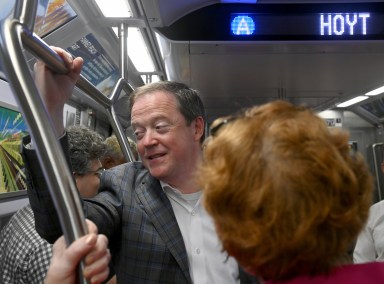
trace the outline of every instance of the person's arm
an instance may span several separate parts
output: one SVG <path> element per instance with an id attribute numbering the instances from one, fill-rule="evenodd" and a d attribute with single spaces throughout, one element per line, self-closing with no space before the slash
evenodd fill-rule
<path id="1" fill-rule="evenodd" d="M 69 100 L 72 95 L 74 87 L 80 75 L 83 63 L 83 59 L 79 57 L 74 59 L 73 60 L 71 55 L 63 49 L 56 47 L 51 47 L 63 60 L 69 71 L 68 73 L 64 75 L 58 74 L 49 69 L 42 61 L 37 61 L 34 67 L 35 78 L 35 82 L 43 101 L 47 111 L 52 121 L 57 137 L 61 137 L 64 132 L 63 115 L 65 103 Z"/>
<path id="2" fill-rule="evenodd" d="M 26 146 L 28 145 L 29 139 L 23 139 L 22 155 L 25 167 L 25 171 L 27 184 L 27 191 L 30 205 L 34 213 L 35 225 L 36 230 L 41 237 L 52 244 L 63 234 L 59 218 L 52 199 L 47 182 L 46 181 L 42 170 L 39 163 L 36 151 L 32 149 L 28 149 Z M 66 135 L 59 140 L 66 157 L 68 166 L 71 167 L 68 152 L 69 146 L 67 137 Z"/>
<path id="3" fill-rule="evenodd" d="M 69 160 L 69 154 L 67 153 L 68 143 L 66 136 L 62 137 L 64 132 L 63 117 L 64 106 L 71 96 L 76 82 L 80 74 L 83 62 L 81 58 L 72 59 L 71 55 L 60 48 L 52 47 L 63 60 L 69 71 L 66 75 L 57 74 L 49 69 L 42 61 L 38 61 L 34 66 L 35 76 L 35 82 L 53 125 L 57 137 L 61 137 L 60 141 L 68 162 Z M 29 200 L 35 216 L 35 224 L 37 232 L 45 239 L 52 244 L 62 233 L 60 223 L 48 189 L 48 186 L 46 182 L 35 151 L 31 148 L 29 143 L 28 147 L 23 147 L 22 154 L 26 170 L 28 194 Z"/>
<path id="4" fill-rule="evenodd" d="M 64 151 L 67 161 L 69 161 L 69 155 L 66 149 L 68 144 L 66 135 L 63 136 L 64 127 L 63 124 L 63 111 L 65 102 L 71 97 L 74 86 L 79 76 L 83 62 L 81 58 L 72 59 L 70 55 L 62 49 L 53 47 L 53 48 L 63 59 L 70 72 L 65 75 L 56 74 L 49 69 L 40 61 L 35 64 L 35 81 L 46 108 L 53 123 L 57 135 Z M 62 233 L 60 223 L 54 205 L 50 196 L 49 189 L 38 161 L 36 153 L 33 149 L 23 147 L 23 159 L 25 164 L 26 170 L 28 193 L 30 203 L 35 215 L 35 223 L 36 229 L 40 236 L 52 244 Z M 89 209 L 84 201 L 84 212 L 87 217 L 93 220 L 97 224 L 100 231 L 104 234 L 114 233 L 111 227 L 118 228 L 120 220 L 117 216 L 115 205 L 119 206 L 119 199 L 115 203 L 116 196 L 113 196 L 112 205 L 105 207 L 105 201 L 101 199 L 99 207 L 96 203 L 92 203 L 92 207 L 98 207 L 97 209 Z M 105 208 L 109 211 L 105 213 Z"/>
<path id="5" fill-rule="evenodd" d="M 50 261 L 52 257 L 52 245 L 47 243 L 36 235 L 36 233 L 33 233 L 31 243 L 27 243 L 23 242 L 21 251 L 27 261 L 27 262 L 20 267 L 23 273 L 25 273 L 25 283 L 34 284 L 39 284 L 43 283 Z M 27 247 L 30 248 L 28 251 Z"/>
<path id="6" fill-rule="evenodd" d="M 71 245 L 66 248 L 64 237 L 59 238 L 55 243 L 53 247 L 53 254 L 50 266 L 45 279 L 45 284 L 71 284 L 76 283 L 77 275 L 77 267 L 80 261 L 84 258 L 84 265 L 83 276 L 91 283 L 101 283 L 106 280 L 109 274 L 109 263 L 111 256 L 108 247 L 108 239 L 103 235 L 97 235 L 97 228 L 93 223 L 87 220 L 88 228 L 90 233 L 74 241 Z"/>

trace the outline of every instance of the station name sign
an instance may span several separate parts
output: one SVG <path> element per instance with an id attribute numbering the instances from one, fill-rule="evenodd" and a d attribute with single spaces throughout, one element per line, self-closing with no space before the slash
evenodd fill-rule
<path id="1" fill-rule="evenodd" d="M 356 34 L 367 35 L 367 22 L 370 17 L 370 13 L 357 13 L 349 14 L 351 13 L 339 14 L 329 14 L 320 14 L 319 21 L 319 31 L 321 36 L 327 35 L 331 36 L 333 35 L 335 36 L 350 35 L 352 36 Z"/>
<path id="2" fill-rule="evenodd" d="M 286 14 L 282 13 L 232 13 L 230 17 L 230 33 L 232 37 L 237 37 L 245 39 L 248 37 L 251 39 L 255 37 L 273 37 L 280 38 L 289 37 L 301 39 L 375 39 L 384 39 L 384 15 L 377 13 L 363 11 L 361 12 L 313 13 L 290 13 Z"/>
<path id="3" fill-rule="evenodd" d="M 215 4 L 206 6 L 181 18 L 169 26 L 158 29 L 165 37 L 175 41 L 307 41 L 335 41 L 346 40 L 355 41 L 384 40 L 384 2 L 374 2 L 362 1 L 358 3 L 332 3 L 322 4 L 318 3 L 294 4 Z"/>

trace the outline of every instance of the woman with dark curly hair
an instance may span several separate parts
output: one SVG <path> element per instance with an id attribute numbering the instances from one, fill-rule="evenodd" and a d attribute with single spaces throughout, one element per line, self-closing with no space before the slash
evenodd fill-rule
<path id="1" fill-rule="evenodd" d="M 70 159 L 77 188 L 80 192 L 83 198 L 90 198 L 95 196 L 98 192 L 101 174 L 103 173 L 104 169 L 102 165 L 101 160 L 105 152 L 106 148 L 101 135 L 85 126 L 79 125 L 71 126 L 66 129 L 66 132 L 68 136 Z"/>
<path id="2" fill-rule="evenodd" d="M 211 136 L 205 145 L 204 162 L 199 173 L 200 184 L 204 191 L 206 208 L 213 218 L 220 238 L 226 251 L 237 259 L 246 270 L 269 283 L 384 283 L 384 263 L 375 263 L 353 265 L 347 254 L 347 250 L 357 237 L 367 219 L 373 188 L 372 178 L 363 157 L 358 153 L 351 153 L 348 143 L 348 135 L 340 131 L 332 131 L 326 127 L 324 121 L 309 109 L 295 106 L 286 102 L 278 101 L 249 109 L 242 114 L 221 120 L 211 128 Z"/>

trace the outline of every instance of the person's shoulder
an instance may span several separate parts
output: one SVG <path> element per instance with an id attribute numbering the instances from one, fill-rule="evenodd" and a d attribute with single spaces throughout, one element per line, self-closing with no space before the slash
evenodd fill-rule
<path id="1" fill-rule="evenodd" d="M 364 283 L 371 284 L 384 283 L 384 262 L 369 262 L 367 263 L 353 264 L 345 266 L 345 269 L 341 269 L 341 273 L 342 277 L 337 278 L 338 282 L 334 283 Z"/>
<path id="2" fill-rule="evenodd" d="M 7 271 L 13 275 L 17 273 L 25 276 L 29 274 L 29 271 L 33 266 L 40 265 L 36 263 L 36 259 L 41 259 L 40 255 L 44 252 L 46 255 L 48 250 L 48 257 L 43 257 L 45 264 L 49 263 L 50 255 L 50 245 L 43 239 L 39 236 L 34 227 L 34 219 L 32 210 L 29 205 L 28 205 L 15 213 L 1 233 L 1 239 L 0 246 L 1 252 L 2 266 L 7 266 L 9 271 Z"/>
<path id="3" fill-rule="evenodd" d="M 11 219 L 24 218 L 29 218 L 31 215 L 33 219 L 33 212 L 31 206 L 28 204 L 26 205 L 15 212 Z"/>
<path id="4" fill-rule="evenodd" d="M 380 213 L 384 213 L 384 200 L 380 201 L 374 204 L 370 207 L 370 212 L 373 213 L 375 212 Z"/>
<path id="5" fill-rule="evenodd" d="M 158 182 L 159 184 L 159 181 L 151 175 L 149 170 L 145 167 L 141 161 L 133 161 L 135 162 L 131 162 L 124 164 L 125 168 L 125 173 L 127 176 L 131 176 L 133 178 L 133 182 L 137 185 L 138 185 L 138 183 L 144 184 L 143 183 L 149 184 L 153 184 L 153 182 Z"/>
<path id="6" fill-rule="evenodd" d="M 372 205 L 371 204 L 371 208 L 376 207 L 376 208 L 380 207 L 384 208 L 384 200 L 380 200 L 382 201 L 379 201 L 375 203 Z"/>
<path id="7" fill-rule="evenodd" d="M 142 163 L 143 162 L 137 161 L 133 162 L 129 162 L 121 164 L 107 170 L 105 171 L 108 173 L 116 174 L 123 173 L 132 172 L 139 173 L 144 172 L 148 172 L 147 170 Z"/>
<path id="8" fill-rule="evenodd" d="M 382 227 L 384 223 L 384 201 L 381 201 L 374 204 L 370 207 L 369 216 L 367 224 L 367 226 L 373 228 L 377 228 L 378 226 Z"/>
<path id="9" fill-rule="evenodd" d="M 11 241 L 20 246 L 27 248 L 35 249 L 40 246 L 45 246 L 49 243 L 39 236 L 35 228 L 35 222 L 33 212 L 31 206 L 27 205 L 16 212 L 11 218 L 9 222 L 4 229 L 9 231 L 7 233 Z"/>
<path id="10" fill-rule="evenodd" d="M 15 212 L 3 230 L 9 230 L 9 231 L 18 235 L 29 235 L 29 231 L 34 230 L 34 217 L 32 209 L 29 204 Z"/>
<path id="11" fill-rule="evenodd" d="M 136 181 L 136 180 L 144 178 L 146 176 L 150 175 L 150 173 L 140 161 L 136 161 L 134 162 L 130 162 L 118 165 L 105 171 L 103 175 L 102 182 L 104 183 L 108 183 L 108 180 L 113 180 L 115 183 L 117 180 L 128 181 Z"/>
<path id="12" fill-rule="evenodd" d="M 28 283 L 42 283 L 45 277 L 52 255 L 52 245 L 38 235 L 32 240 L 31 248 L 25 253 L 24 258 L 24 263 L 22 269 L 24 269 L 24 273 L 26 278 L 28 279 Z"/>

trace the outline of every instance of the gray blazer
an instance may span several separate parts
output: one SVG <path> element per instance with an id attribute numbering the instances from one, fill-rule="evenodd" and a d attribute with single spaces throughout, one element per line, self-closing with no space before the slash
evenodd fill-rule
<path id="1" fill-rule="evenodd" d="M 99 232 L 108 236 L 113 257 L 113 264 L 119 283 L 192 283 L 189 271 L 187 254 L 183 239 L 170 202 L 160 185 L 160 181 L 152 177 L 144 166 L 139 162 L 134 162 L 121 165 L 110 170 L 105 171 L 101 179 L 100 193 L 94 199 L 83 199 L 85 217 L 90 219 L 98 226 Z M 50 242 L 54 242 L 62 233 L 59 222 L 44 179 L 38 164 L 35 152 L 24 148 L 23 153 L 27 169 L 28 185 L 28 193 L 31 205 L 35 213 L 36 227 L 39 234 Z M 241 271 L 241 283 L 258 283 Z M 65 151 L 69 148 L 65 137 L 61 142 Z"/>

